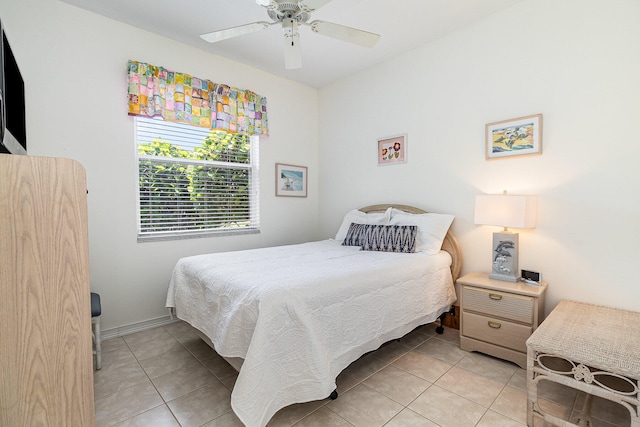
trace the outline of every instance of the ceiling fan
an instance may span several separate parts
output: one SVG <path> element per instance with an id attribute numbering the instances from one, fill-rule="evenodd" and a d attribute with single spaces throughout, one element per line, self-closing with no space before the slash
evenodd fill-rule
<path id="1" fill-rule="evenodd" d="M 284 42 L 285 64 L 286 69 L 292 69 L 301 68 L 302 63 L 299 41 L 298 25 L 304 25 L 310 27 L 313 32 L 365 47 L 373 47 L 379 39 L 380 35 L 329 22 L 317 20 L 308 23 L 311 13 L 332 0 L 255 0 L 257 4 L 266 8 L 268 16 L 274 21 L 270 22 L 261 21 L 199 35 L 203 39 L 211 43 L 216 42 L 266 29 L 276 24 L 281 24 L 284 34 Z"/>

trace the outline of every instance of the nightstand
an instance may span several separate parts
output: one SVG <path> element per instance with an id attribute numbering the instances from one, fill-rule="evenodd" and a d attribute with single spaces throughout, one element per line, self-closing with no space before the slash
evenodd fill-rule
<path id="1" fill-rule="evenodd" d="M 514 283 L 504 281 L 489 279 L 488 274 L 474 272 L 459 278 L 456 283 L 460 286 L 460 306 L 461 312 L 460 345 L 463 350 L 480 352 L 511 361 L 526 369 L 526 359 L 527 351 L 525 342 L 541 322 L 544 314 L 544 300 L 547 284 L 541 281 L 539 286 L 531 285 L 520 282 Z"/>

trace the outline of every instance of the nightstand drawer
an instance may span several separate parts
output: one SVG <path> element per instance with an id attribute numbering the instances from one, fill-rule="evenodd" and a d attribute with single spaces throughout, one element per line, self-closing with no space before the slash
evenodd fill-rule
<path id="1" fill-rule="evenodd" d="M 534 313 L 534 298 L 532 297 L 474 287 L 463 286 L 463 299 L 464 311 L 474 311 L 492 316 L 500 317 L 529 324 L 532 324 Z"/>
<path id="2" fill-rule="evenodd" d="M 462 335 L 483 341 L 495 344 L 521 352 L 526 352 L 526 341 L 533 332 L 533 327 L 518 324 L 494 318 L 466 312 L 462 312 Z"/>

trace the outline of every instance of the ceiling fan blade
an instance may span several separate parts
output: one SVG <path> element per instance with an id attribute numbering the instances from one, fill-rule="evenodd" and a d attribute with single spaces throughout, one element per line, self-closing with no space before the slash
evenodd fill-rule
<path id="1" fill-rule="evenodd" d="M 200 35 L 201 38 L 208 42 L 212 43 L 255 32 L 266 29 L 274 23 L 262 21 L 230 28 L 217 31 Z"/>
<path id="2" fill-rule="evenodd" d="M 374 46 L 380 38 L 380 35 L 329 22 L 317 20 L 305 25 L 311 26 L 312 31 L 323 35 L 369 48 Z"/>
<path id="3" fill-rule="evenodd" d="M 302 67 L 301 48 L 300 50 L 298 27 L 298 22 L 293 19 L 284 19 L 282 22 L 282 26 L 284 34 L 283 38 L 284 42 L 285 68 L 288 69 L 296 69 Z"/>
<path id="4" fill-rule="evenodd" d="M 318 9 L 330 2 L 332 0 L 301 0 L 298 2 L 300 9 L 310 12 Z"/>

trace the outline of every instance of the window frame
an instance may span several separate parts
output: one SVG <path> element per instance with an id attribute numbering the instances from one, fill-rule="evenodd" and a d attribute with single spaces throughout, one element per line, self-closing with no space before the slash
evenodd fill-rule
<path id="1" fill-rule="evenodd" d="M 259 136 L 255 135 L 249 136 L 249 163 L 241 163 L 183 158 L 148 155 L 139 153 L 139 120 L 146 121 L 157 120 L 162 123 L 172 125 L 174 122 L 167 122 L 162 120 L 135 116 L 134 121 L 134 144 L 136 176 L 136 230 L 138 242 L 164 241 L 219 236 L 228 236 L 260 233 L 260 195 L 259 176 L 260 172 L 259 151 Z M 248 182 L 249 186 L 248 203 L 250 224 L 245 227 L 230 227 L 203 229 L 193 229 L 158 231 L 143 231 L 142 219 L 140 173 L 140 161 L 174 163 L 231 169 L 245 169 L 249 171 L 250 178 Z M 181 123 L 174 123 L 179 126 L 190 126 L 194 128 L 199 127 Z M 163 139 L 175 145 L 175 143 L 163 138 Z"/>

